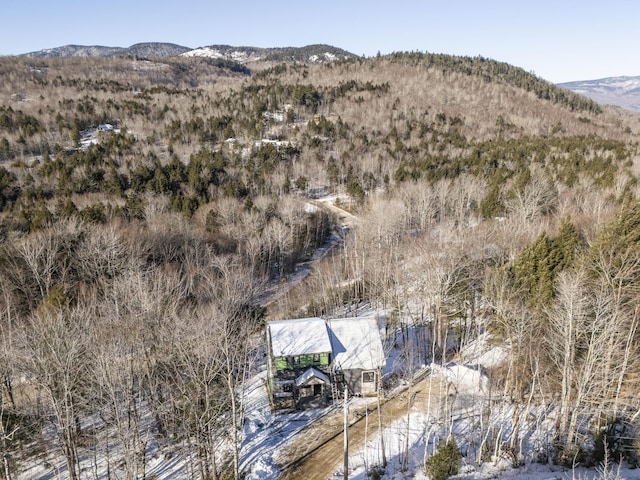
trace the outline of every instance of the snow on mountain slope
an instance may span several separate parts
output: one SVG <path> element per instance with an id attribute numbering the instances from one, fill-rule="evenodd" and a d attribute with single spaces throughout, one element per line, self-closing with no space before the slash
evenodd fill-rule
<path id="1" fill-rule="evenodd" d="M 190 48 L 170 43 L 150 42 L 138 43 L 126 48 L 120 47 L 96 46 L 68 45 L 31 52 L 24 54 L 23 56 L 35 58 L 60 57 L 107 57 L 132 55 L 143 56 L 164 57 L 177 55 L 190 50 Z"/>
<path id="2" fill-rule="evenodd" d="M 303 47 L 266 48 L 252 47 L 238 47 L 226 45 L 213 45 L 202 47 L 181 54 L 185 57 L 204 57 L 229 60 L 241 63 L 245 63 L 263 60 L 264 61 L 291 62 L 289 61 L 299 62 L 322 63 L 336 61 L 342 59 L 355 57 L 355 55 L 341 49 L 328 45 L 310 45 Z"/>
<path id="3" fill-rule="evenodd" d="M 186 57 L 202 57 L 227 60 L 243 64 L 263 60 L 281 62 L 301 62 L 320 63 L 331 62 L 343 59 L 357 57 L 354 54 L 330 45 L 318 44 L 301 47 L 285 47 L 269 48 L 221 45 L 211 45 L 194 49 L 170 43 L 147 42 L 136 44 L 126 48 L 118 47 L 69 45 L 26 53 L 21 56 L 32 57 L 106 57 L 133 55 L 151 57 L 166 57 L 180 55 Z"/>
<path id="4" fill-rule="evenodd" d="M 214 45 L 209 47 L 201 47 L 181 54 L 181 56 L 188 57 L 201 57 L 232 60 L 241 63 L 260 60 L 262 57 L 254 51 L 246 49 L 240 50 L 224 50 L 217 48 Z"/>
<path id="5" fill-rule="evenodd" d="M 612 77 L 595 80 L 590 80 L 561 83 L 556 86 L 567 89 L 583 95 L 599 103 L 619 106 L 636 111 L 640 111 L 640 76 L 622 76 L 618 77 Z"/>

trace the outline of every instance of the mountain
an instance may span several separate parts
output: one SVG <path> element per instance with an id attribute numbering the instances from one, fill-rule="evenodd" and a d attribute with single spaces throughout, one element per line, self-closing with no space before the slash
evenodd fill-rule
<path id="1" fill-rule="evenodd" d="M 165 57 L 178 55 L 190 49 L 187 47 L 170 43 L 147 42 L 145 43 L 140 43 L 132 45 L 126 49 L 126 55 L 135 55 L 149 57 Z"/>
<path id="2" fill-rule="evenodd" d="M 620 106 L 633 111 L 640 111 L 640 76 L 622 76 L 618 77 L 610 77 L 601 79 L 569 82 L 557 84 L 556 86 L 570 90 L 583 95 L 599 103 Z"/>
<path id="3" fill-rule="evenodd" d="M 163 57 L 179 55 L 190 50 L 190 48 L 170 43 L 149 42 L 135 44 L 127 48 L 119 47 L 93 46 L 69 45 L 27 53 L 21 56 L 36 58 L 47 57 L 104 57 L 125 56 L 132 55 L 150 57 Z"/>
<path id="4" fill-rule="evenodd" d="M 198 48 L 184 53 L 181 56 L 190 57 L 197 57 L 218 58 L 243 63 L 258 61 L 264 61 L 287 62 L 285 61 L 320 63 L 331 62 L 337 60 L 352 58 L 356 58 L 358 56 L 339 48 L 328 45 L 319 44 L 302 47 L 266 48 L 240 46 L 239 47 L 224 45 L 215 45 Z"/>
<path id="5" fill-rule="evenodd" d="M 69 45 L 26 53 L 22 56 L 35 58 L 50 57 L 104 57 L 127 56 L 131 55 L 147 57 L 165 57 L 181 55 L 187 57 L 202 57 L 220 59 L 241 63 L 259 61 L 324 63 L 342 59 L 353 58 L 358 56 L 339 48 L 328 45 L 319 44 L 302 47 L 267 48 L 241 46 L 217 45 L 206 46 L 195 49 L 169 43 L 146 42 L 133 45 L 127 48 L 119 47 Z"/>

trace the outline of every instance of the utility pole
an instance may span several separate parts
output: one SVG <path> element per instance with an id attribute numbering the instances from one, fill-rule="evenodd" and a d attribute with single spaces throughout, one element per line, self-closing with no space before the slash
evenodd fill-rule
<path id="1" fill-rule="evenodd" d="M 405 448 L 403 460 L 401 468 L 401 471 L 404 472 L 408 469 L 409 453 L 409 446 L 410 424 L 410 409 L 414 402 L 416 396 L 418 392 L 414 392 L 408 399 L 407 410 L 407 425 L 405 439 Z"/>
<path id="2" fill-rule="evenodd" d="M 345 383 L 344 398 L 343 404 L 344 410 L 344 453 L 343 476 L 344 480 L 348 480 L 348 402 L 348 388 Z"/>

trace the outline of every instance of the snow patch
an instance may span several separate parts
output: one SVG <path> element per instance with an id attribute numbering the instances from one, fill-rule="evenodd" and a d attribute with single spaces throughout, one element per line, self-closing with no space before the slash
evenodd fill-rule
<path id="1" fill-rule="evenodd" d="M 478 392 L 485 393 L 489 391 L 489 379 L 480 370 L 480 366 L 472 367 L 451 363 L 444 368 L 436 365 L 432 365 L 432 371 L 441 373 L 456 389 L 458 393 L 476 393 Z"/>
<path id="2" fill-rule="evenodd" d="M 202 47 L 182 53 L 181 56 L 190 58 L 197 57 L 232 60 L 242 64 L 251 61 L 257 61 L 261 59 L 260 55 L 252 54 L 248 54 L 247 52 L 238 50 L 233 50 L 229 52 L 224 52 L 212 47 Z"/>

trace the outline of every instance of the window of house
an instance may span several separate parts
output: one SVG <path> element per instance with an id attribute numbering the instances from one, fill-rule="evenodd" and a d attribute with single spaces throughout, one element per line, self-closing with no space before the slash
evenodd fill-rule
<path id="1" fill-rule="evenodd" d="M 300 357 L 298 356 L 294 356 L 293 359 L 293 364 L 295 365 L 299 365 L 300 363 Z"/>
<path id="2" fill-rule="evenodd" d="M 313 354 L 313 362 L 315 363 L 319 363 L 320 361 L 320 354 Z"/>
<path id="3" fill-rule="evenodd" d="M 371 383 L 375 382 L 375 372 L 363 372 L 362 377 L 363 384 L 364 383 Z"/>

